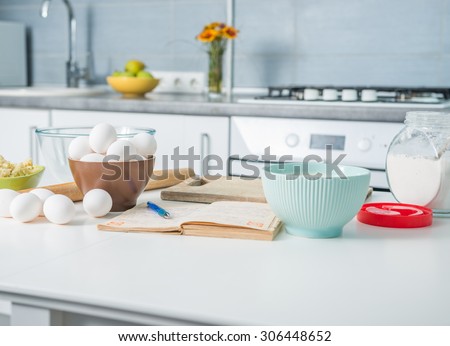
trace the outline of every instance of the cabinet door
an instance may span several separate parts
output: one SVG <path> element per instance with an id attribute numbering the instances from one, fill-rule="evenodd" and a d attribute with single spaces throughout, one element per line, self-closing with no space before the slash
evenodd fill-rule
<path id="1" fill-rule="evenodd" d="M 52 122 L 52 126 L 59 127 L 66 127 L 93 126 L 102 122 L 110 123 L 114 126 L 145 127 L 155 128 L 156 132 L 155 136 L 158 146 L 155 165 L 155 169 L 173 168 L 174 166 L 171 156 L 177 146 L 183 145 L 183 116 L 175 115 L 166 115 L 142 113 L 103 112 L 89 111 L 52 110 L 51 116 Z M 182 165 L 179 167 L 187 167 L 187 165 Z"/>
<path id="2" fill-rule="evenodd" d="M 184 116 L 184 122 L 185 134 L 183 144 L 183 150 L 186 154 L 190 148 L 196 155 L 200 157 L 200 160 L 195 160 L 194 169 L 197 174 L 206 175 L 214 175 L 218 174 L 225 175 L 227 171 L 227 162 L 229 154 L 229 117 L 199 116 Z"/>
<path id="3" fill-rule="evenodd" d="M 2 121 L 0 128 L 0 155 L 4 156 L 7 160 L 14 162 L 20 162 L 30 158 L 36 163 L 43 164 L 42 158 L 39 157 L 36 137 L 34 131 L 36 127 L 45 127 L 49 126 L 49 112 L 46 110 L 37 110 L 9 108 L 0 108 L 0 117 Z"/>

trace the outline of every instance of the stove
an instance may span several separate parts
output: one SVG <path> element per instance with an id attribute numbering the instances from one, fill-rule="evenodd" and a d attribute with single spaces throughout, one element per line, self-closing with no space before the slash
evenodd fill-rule
<path id="1" fill-rule="evenodd" d="M 326 146 L 331 145 L 333 149 L 332 154 L 334 161 L 341 153 L 345 156 L 341 164 L 364 167 L 371 171 L 371 186 L 378 190 L 388 190 L 388 184 L 385 171 L 385 162 L 388 149 L 393 138 L 403 127 L 404 123 L 330 120 L 318 119 L 293 119 L 265 117 L 261 118 L 237 116 L 231 118 L 230 145 L 230 155 L 228 163 L 228 175 L 250 177 L 257 177 L 264 174 L 264 166 L 268 163 L 267 159 L 266 150 L 270 148 L 271 161 L 302 161 L 309 155 L 314 155 L 323 159 L 327 157 Z"/>
<path id="2" fill-rule="evenodd" d="M 405 124 L 398 122 L 333 120 L 329 119 L 301 118 L 286 119 L 273 116 L 261 118 L 253 117 L 232 117 L 230 137 L 230 158 L 228 168 L 228 175 L 256 177 L 264 173 L 264 167 L 267 163 L 265 152 L 267 147 L 274 156 L 271 160 L 278 161 L 287 155 L 294 161 L 303 161 L 309 154 L 324 159 L 327 154 L 326 149 L 328 144 L 332 146 L 334 155 L 344 154 L 343 164 L 365 167 L 371 171 L 371 184 L 375 189 L 389 190 L 385 169 L 385 160 L 390 143 Z M 378 107 L 391 108 L 398 107 L 404 110 L 418 109 L 444 109 L 450 106 L 450 88 L 423 88 L 366 86 L 360 87 L 303 85 L 305 86 L 287 86 L 269 87 L 267 95 L 254 98 L 241 99 L 237 102 L 244 103 L 278 105 L 296 105 L 332 107 L 358 107 L 363 108 Z"/>
<path id="3" fill-rule="evenodd" d="M 268 88 L 268 94 L 264 96 L 259 96 L 252 99 L 241 99 L 237 102 L 244 103 L 287 104 L 309 104 L 314 103 L 318 105 L 347 106 L 384 107 L 405 107 L 403 106 L 422 108 L 445 108 L 450 106 L 450 88 L 406 87 L 398 87 L 362 86 L 358 87 L 338 86 L 317 86 L 306 85 L 302 86 L 277 86 Z"/>

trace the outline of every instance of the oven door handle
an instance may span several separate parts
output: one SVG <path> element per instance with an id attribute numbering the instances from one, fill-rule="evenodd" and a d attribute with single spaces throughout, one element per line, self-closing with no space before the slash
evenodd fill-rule
<path id="1" fill-rule="evenodd" d="M 208 168 L 208 164 L 211 146 L 211 142 L 209 134 L 205 133 L 201 133 L 200 137 L 201 143 L 200 149 L 201 151 L 200 155 L 201 157 L 201 168 L 202 176 L 206 174 L 204 173 L 207 172 Z"/>

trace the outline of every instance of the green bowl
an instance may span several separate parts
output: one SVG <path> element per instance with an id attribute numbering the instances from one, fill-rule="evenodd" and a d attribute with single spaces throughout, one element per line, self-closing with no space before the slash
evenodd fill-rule
<path id="1" fill-rule="evenodd" d="M 337 237 L 342 234 L 343 226 L 353 218 L 361 207 L 364 201 L 369 187 L 370 173 L 367 169 L 349 166 L 338 166 L 345 177 L 340 176 L 334 171 L 330 172 L 330 166 L 324 163 L 310 162 L 308 163 L 277 163 L 269 165 L 265 168 L 262 179 L 265 196 L 274 213 L 283 221 L 287 232 L 294 235 L 312 238 L 328 238 Z"/>
<path id="2" fill-rule="evenodd" d="M 16 177 L 0 178 L 0 189 L 22 190 L 36 187 L 39 183 L 45 169 L 45 166 L 37 166 L 38 170 L 34 173 L 28 175 Z"/>

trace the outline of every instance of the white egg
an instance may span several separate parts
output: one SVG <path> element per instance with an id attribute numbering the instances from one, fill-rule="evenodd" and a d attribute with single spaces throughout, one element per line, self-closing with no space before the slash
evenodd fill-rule
<path id="1" fill-rule="evenodd" d="M 147 157 L 155 154 L 157 147 L 157 143 L 154 136 L 148 133 L 143 132 L 143 133 L 136 134 L 130 141 L 131 141 L 136 148 L 138 153 L 139 154 L 145 157 Z"/>
<path id="2" fill-rule="evenodd" d="M 65 224 L 71 221 L 75 214 L 75 206 L 71 199 L 64 195 L 56 194 L 46 199 L 44 203 L 43 209 L 45 217 L 51 222 L 57 224 Z"/>
<path id="3" fill-rule="evenodd" d="M 101 162 L 104 160 L 105 156 L 101 154 L 96 153 L 92 153 L 84 156 L 80 159 L 80 161 L 87 162 Z"/>
<path id="4" fill-rule="evenodd" d="M 93 152 L 93 151 L 90 146 L 89 141 L 89 137 L 85 136 L 79 136 L 71 141 L 71 142 L 68 149 L 69 158 L 73 159 L 74 160 L 79 160 L 84 156 Z"/>
<path id="5" fill-rule="evenodd" d="M 83 207 L 87 214 L 93 217 L 102 217 L 110 212 L 113 204 L 112 198 L 108 192 L 102 189 L 93 189 L 86 193 L 83 200 Z"/>
<path id="6" fill-rule="evenodd" d="M 134 145 L 130 141 L 121 139 L 122 140 L 118 140 L 111 144 L 107 151 L 106 155 L 108 159 L 115 160 L 122 162 L 130 160 L 137 157 L 134 156 L 137 155 L 137 151 Z"/>
<path id="7" fill-rule="evenodd" d="M 16 191 L 9 189 L 0 189 L 0 217 L 11 217 L 10 208 L 11 201 L 17 196 L 20 194 Z"/>
<path id="8" fill-rule="evenodd" d="M 55 194 L 51 191 L 47 189 L 42 188 L 38 188 L 33 190 L 32 190 L 29 192 L 35 195 L 41 200 L 42 204 L 39 216 L 44 216 L 43 209 L 42 210 L 43 204 L 47 198 Z"/>
<path id="9" fill-rule="evenodd" d="M 39 216 L 39 214 L 42 208 L 42 203 L 38 196 L 34 194 L 28 193 L 22 193 L 15 197 L 12 201 L 10 205 L 10 213 L 14 220 L 21 222 L 28 222 L 32 221 Z"/>
<path id="10" fill-rule="evenodd" d="M 97 153 L 102 154 L 106 153 L 108 148 L 112 143 L 116 141 L 117 137 L 116 131 L 112 125 L 105 123 L 100 123 L 95 126 L 91 131 L 89 135 L 89 143 L 92 150 Z"/>

